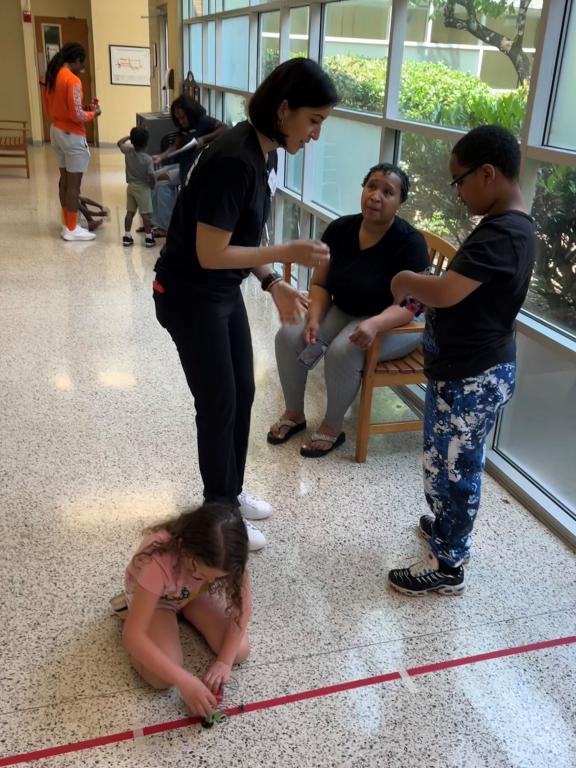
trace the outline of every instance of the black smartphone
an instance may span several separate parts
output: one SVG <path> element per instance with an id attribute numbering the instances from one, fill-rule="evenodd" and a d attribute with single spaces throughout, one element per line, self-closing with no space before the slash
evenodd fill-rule
<path id="1" fill-rule="evenodd" d="M 318 363 L 326 351 L 328 345 L 319 339 L 317 341 L 306 346 L 297 358 L 300 363 L 309 370 L 313 369 Z"/>

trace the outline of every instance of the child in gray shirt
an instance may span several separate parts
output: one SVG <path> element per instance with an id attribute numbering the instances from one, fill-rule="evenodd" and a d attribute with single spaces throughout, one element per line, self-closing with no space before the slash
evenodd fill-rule
<path id="1" fill-rule="evenodd" d="M 151 191 L 155 184 L 154 167 L 152 159 L 145 151 L 150 136 L 145 128 L 133 127 L 129 136 L 125 136 L 116 143 L 124 155 L 126 170 L 127 194 L 127 210 L 125 220 L 125 230 L 122 240 L 123 246 L 132 246 L 134 242 L 131 233 L 132 224 L 135 213 L 139 210 L 142 217 L 145 234 L 145 247 L 153 247 L 156 242 L 152 233 L 151 215 L 153 210 L 152 204 Z"/>

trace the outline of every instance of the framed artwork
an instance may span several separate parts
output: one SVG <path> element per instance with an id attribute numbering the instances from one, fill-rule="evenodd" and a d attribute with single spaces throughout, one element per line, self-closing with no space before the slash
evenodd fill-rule
<path id="1" fill-rule="evenodd" d="M 109 45 L 110 63 L 110 82 L 114 85 L 150 86 L 150 47 L 144 47 L 126 46 L 116 45 Z"/>

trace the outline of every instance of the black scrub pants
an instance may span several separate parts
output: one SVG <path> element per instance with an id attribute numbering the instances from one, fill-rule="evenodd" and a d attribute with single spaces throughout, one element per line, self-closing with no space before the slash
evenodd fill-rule
<path id="1" fill-rule="evenodd" d="M 240 288 L 233 288 L 223 297 L 200 296 L 181 298 L 171 297 L 169 292 L 162 293 L 154 292 L 157 319 L 170 334 L 176 346 L 187 381 L 195 402 L 199 463 L 206 501 L 238 506 L 238 496 L 242 489 L 249 437 L 251 411 L 255 391 L 251 334 Z"/>

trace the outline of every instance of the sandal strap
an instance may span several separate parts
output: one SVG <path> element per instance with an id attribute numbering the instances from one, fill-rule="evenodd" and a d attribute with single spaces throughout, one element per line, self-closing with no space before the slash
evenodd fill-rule
<path id="1" fill-rule="evenodd" d="M 285 427 L 287 427 L 292 428 L 297 426 L 297 423 L 291 420 L 287 419 L 278 419 L 273 426 L 274 428 L 279 429 Z"/>
<path id="2" fill-rule="evenodd" d="M 319 432 L 314 432 L 309 439 L 309 443 L 314 442 L 327 442 L 331 444 L 334 444 L 338 438 L 338 435 L 334 436 Z"/>

